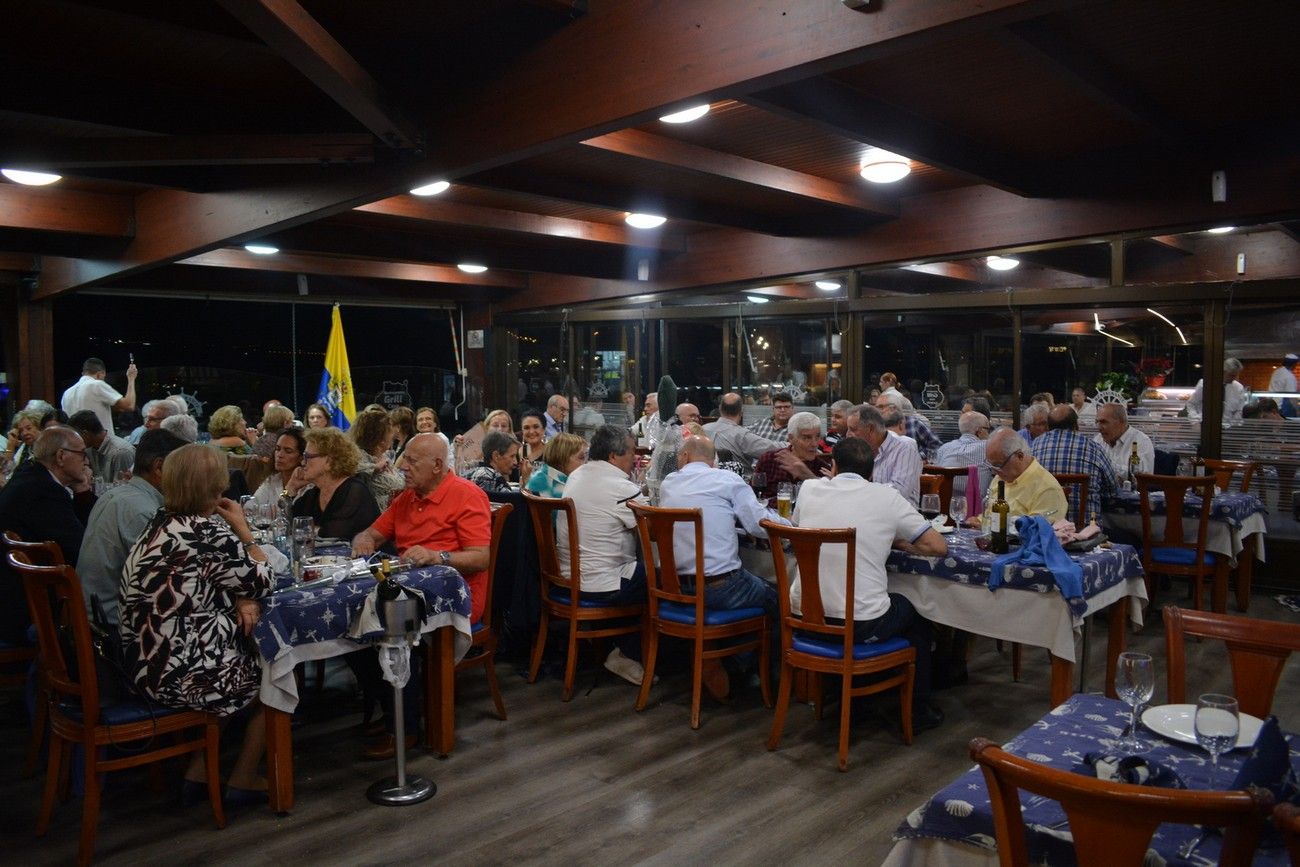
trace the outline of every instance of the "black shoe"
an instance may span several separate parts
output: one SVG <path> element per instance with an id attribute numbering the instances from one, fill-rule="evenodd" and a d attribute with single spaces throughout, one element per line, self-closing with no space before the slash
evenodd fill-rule
<path id="1" fill-rule="evenodd" d="M 914 706 L 912 716 L 912 723 L 913 735 L 940 726 L 945 720 L 944 714 L 939 707 L 927 704 Z"/>

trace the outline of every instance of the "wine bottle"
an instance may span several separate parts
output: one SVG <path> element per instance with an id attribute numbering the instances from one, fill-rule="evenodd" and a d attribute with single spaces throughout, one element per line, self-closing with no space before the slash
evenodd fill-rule
<path id="1" fill-rule="evenodd" d="M 1137 483 L 1136 477 L 1140 468 L 1140 460 L 1138 454 L 1138 445 L 1136 441 L 1132 443 L 1131 452 L 1128 462 L 1128 480 L 1133 488 L 1136 489 Z"/>
<path id="2" fill-rule="evenodd" d="M 992 534 L 989 548 L 993 553 L 1004 554 L 1009 551 L 1008 532 L 1009 514 L 1010 510 L 1009 505 L 1005 499 L 1005 481 L 998 480 L 998 495 L 991 507 L 992 521 Z"/>

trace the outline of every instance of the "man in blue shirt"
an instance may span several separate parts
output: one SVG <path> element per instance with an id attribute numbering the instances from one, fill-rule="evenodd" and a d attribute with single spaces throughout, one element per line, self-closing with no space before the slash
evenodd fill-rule
<path id="1" fill-rule="evenodd" d="M 716 451 L 712 442 L 705 436 L 691 436 L 684 441 L 678 452 L 680 469 L 663 478 L 660 505 L 666 508 L 698 508 L 702 509 L 706 607 L 713 609 L 763 608 L 774 627 L 778 622 L 779 613 L 775 587 L 742 568 L 735 528 L 737 522 L 752 535 L 765 536 L 760 521 L 766 518 L 782 524 L 790 523 L 759 502 L 754 492 L 739 475 L 715 467 Z M 674 555 L 685 592 L 693 592 L 696 557 L 694 532 L 686 524 L 680 524 L 675 528 Z M 715 698 L 725 697 L 729 691 L 728 676 L 720 661 L 705 659 L 704 664 L 704 685 Z"/>
<path id="2" fill-rule="evenodd" d="M 548 400 L 545 412 L 545 437 L 548 441 L 554 434 L 565 432 L 564 424 L 568 416 L 569 408 L 569 401 L 562 395 L 554 393 Z"/>

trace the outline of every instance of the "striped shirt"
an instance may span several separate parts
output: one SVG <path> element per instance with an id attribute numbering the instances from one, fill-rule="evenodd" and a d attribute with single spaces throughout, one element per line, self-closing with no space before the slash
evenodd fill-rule
<path id="1" fill-rule="evenodd" d="M 1034 440 L 1031 450 L 1034 457 L 1051 473 L 1085 473 L 1089 475 L 1089 493 L 1085 521 L 1100 521 L 1102 499 L 1113 497 L 1118 488 L 1113 468 L 1105 451 L 1092 440 L 1076 431 L 1058 429 L 1048 431 Z M 1074 521 L 1078 515 L 1078 486 L 1069 487 L 1069 515 L 1062 516 Z"/>

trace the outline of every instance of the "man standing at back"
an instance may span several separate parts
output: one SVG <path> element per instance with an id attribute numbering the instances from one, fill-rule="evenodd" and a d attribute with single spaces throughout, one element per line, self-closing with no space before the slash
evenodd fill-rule
<path id="1" fill-rule="evenodd" d="M 553 394 L 548 400 L 546 409 L 544 413 L 545 421 L 545 438 L 549 439 L 556 434 L 564 432 L 564 426 L 569 410 L 569 402 L 563 395 Z"/>
<path id="2" fill-rule="evenodd" d="M 61 401 L 63 410 L 69 417 L 83 410 L 92 410 L 105 430 L 113 432 L 112 411 L 128 412 L 134 410 L 136 405 L 135 381 L 137 376 L 136 366 L 132 362 L 126 370 L 127 390 L 125 395 L 119 393 L 105 382 L 106 368 L 102 359 L 92 357 L 83 362 L 82 375 L 79 381 L 65 391 Z"/>

